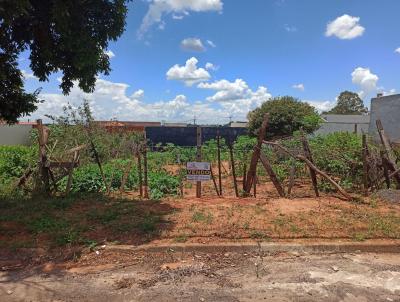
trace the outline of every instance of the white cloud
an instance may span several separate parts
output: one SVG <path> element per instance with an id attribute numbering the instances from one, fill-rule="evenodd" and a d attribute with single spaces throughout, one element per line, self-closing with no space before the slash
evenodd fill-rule
<path id="1" fill-rule="evenodd" d="M 210 40 L 207 40 L 207 44 L 212 47 L 215 48 L 216 46 L 214 42 Z"/>
<path id="2" fill-rule="evenodd" d="M 396 49 L 395 52 L 400 54 L 400 47 Z"/>
<path id="3" fill-rule="evenodd" d="M 209 73 L 206 69 L 197 67 L 198 60 L 194 57 L 187 60 L 185 66 L 180 66 L 177 64 L 173 66 L 167 71 L 166 75 L 168 80 L 176 80 L 184 82 L 187 86 L 191 86 L 196 83 L 204 81 L 208 81 L 211 77 Z"/>
<path id="4" fill-rule="evenodd" d="M 96 120 L 109 120 L 113 118 L 118 120 L 139 121 L 162 121 L 162 120 L 179 122 L 191 120 L 195 114 L 200 123 L 224 123 L 228 121 L 227 112 L 228 104 L 221 106 L 203 101 L 189 102 L 186 96 L 181 94 L 169 100 L 165 100 L 149 103 L 144 101 L 144 91 L 140 89 L 136 91 L 129 96 L 127 92 L 129 85 L 124 83 L 117 83 L 97 78 L 94 93 L 85 93 L 79 89 L 76 82 L 70 93 L 67 97 L 61 93 L 42 93 L 39 97 L 45 101 L 38 105 L 38 110 L 29 117 L 31 119 L 41 118 L 46 121 L 50 121 L 44 115 L 51 115 L 56 116 L 61 115 L 63 106 L 70 104 L 76 107 L 81 104 L 83 99 L 88 99 Z M 235 119 L 242 120 L 246 118 L 247 111 L 242 108 L 235 110 L 230 111 Z"/>
<path id="5" fill-rule="evenodd" d="M 108 50 L 104 52 L 110 59 L 115 57 L 115 55 L 113 51 L 109 50 Z"/>
<path id="6" fill-rule="evenodd" d="M 22 75 L 25 80 L 33 79 L 34 80 L 38 80 L 38 78 L 31 72 L 29 72 L 25 70 L 21 70 Z"/>
<path id="7" fill-rule="evenodd" d="M 253 91 L 243 79 L 237 79 L 233 82 L 230 82 L 225 79 L 211 83 L 199 83 L 197 88 L 213 90 L 217 92 L 213 95 L 205 99 L 211 103 L 217 103 L 222 106 L 228 115 L 238 116 L 243 120 L 249 111 L 254 109 L 259 106 L 264 102 L 271 98 L 271 95 L 264 86 L 259 86 L 257 90 Z"/>
<path id="8" fill-rule="evenodd" d="M 285 23 L 284 27 L 287 32 L 289 32 L 294 33 L 292 32 L 297 32 L 298 28 L 297 30 L 297 27 L 286 24 Z"/>
<path id="9" fill-rule="evenodd" d="M 209 62 L 207 62 L 205 66 L 206 69 L 208 70 L 217 71 L 219 68 L 219 66 L 217 66 Z"/>
<path id="10" fill-rule="evenodd" d="M 396 92 L 396 89 L 392 88 L 394 89 L 387 90 L 383 87 L 378 87 L 377 90 L 378 92 L 383 94 L 385 96 L 396 94 L 397 90 Z"/>
<path id="11" fill-rule="evenodd" d="M 222 80 L 211 83 L 200 83 L 197 87 L 204 89 L 209 89 L 217 91 L 213 96 L 207 97 L 206 100 L 213 104 L 217 104 L 220 105 L 225 113 L 225 117 L 229 115 L 233 116 L 236 120 L 246 120 L 248 112 L 258 107 L 264 102 L 271 98 L 271 94 L 268 92 L 266 87 L 261 86 L 255 91 L 251 90 L 248 86 L 246 82 L 240 79 L 236 79 L 233 83 L 226 80 Z"/>
<path id="12" fill-rule="evenodd" d="M 346 14 L 342 16 L 329 23 L 328 23 L 325 35 L 328 37 L 332 36 L 336 36 L 340 39 L 350 40 L 363 35 L 365 28 L 359 24 L 360 18 L 351 16 Z"/>
<path id="13" fill-rule="evenodd" d="M 336 104 L 336 102 L 332 101 L 318 101 L 302 100 L 302 102 L 305 102 L 316 108 L 318 112 L 323 112 L 328 111 L 333 108 Z"/>
<path id="14" fill-rule="evenodd" d="M 186 51 L 204 52 L 206 49 L 203 44 L 201 40 L 197 38 L 187 38 L 181 41 L 181 48 Z"/>
<path id="15" fill-rule="evenodd" d="M 360 86 L 362 90 L 359 93 L 359 94 L 361 98 L 365 98 L 367 94 L 368 94 L 377 89 L 377 83 L 379 79 L 377 75 L 372 73 L 369 68 L 358 67 L 351 74 L 353 83 Z"/>
<path id="16" fill-rule="evenodd" d="M 303 91 L 305 90 L 304 84 L 300 83 L 301 84 L 295 84 L 291 87 L 298 90 Z"/>
<path id="17" fill-rule="evenodd" d="M 176 16 L 182 16 L 186 14 L 190 11 L 198 12 L 217 11 L 222 11 L 223 5 L 222 0 L 151 0 L 148 11 L 143 19 L 142 23 L 138 31 L 138 37 L 142 38 L 144 34 L 148 31 L 150 27 L 157 23 L 161 22 L 164 15 L 172 13 Z"/>

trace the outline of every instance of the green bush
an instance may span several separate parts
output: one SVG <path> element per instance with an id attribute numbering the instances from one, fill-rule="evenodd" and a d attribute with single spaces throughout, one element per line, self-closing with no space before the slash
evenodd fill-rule
<path id="1" fill-rule="evenodd" d="M 0 179 L 2 178 L 4 179 L 16 177 L 21 177 L 24 172 L 30 165 L 34 165 L 37 158 L 37 152 L 34 147 L 20 146 L 0 146 Z"/>
<path id="2" fill-rule="evenodd" d="M 352 133 L 344 132 L 338 132 L 325 135 L 320 135 L 313 137 L 310 141 L 310 146 L 317 167 L 331 175 L 340 179 L 340 184 L 347 188 L 351 188 L 361 184 L 362 180 L 363 167 L 362 160 L 362 141 L 361 136 Z M 372 144 L 370 147 L 373 148 Z"/>
<path id="3" fill-rule="evenodd" d="M 172 175 L 164 170 L 160 170 L 156 172 L 150 172 L 149 177 L 150 197 L 153 199 L 160 199 L 167 195 L 178 195 L 179 191 L 180 183 L 179 176 Z"/>
<path id="4" fill-rule="evenodd" d="M 71 187 L 71 192 L 104 192 L 106 188 L 97 165 L 92 163 L 80 167 L 74 170 L 73 181 Z M 154 199 L 159 199 L 167 195 L 177 195 L 179 192 L 180 181 L 178 176 L 171 175 L 166 170 L 161 170 L 157 171 L 148 171 L 148 179 L 150 190 L 150 197 Z M 109 185 L 111 181 L 110 190 L 119 190 L 125 168 L 128 164 L 128 160 L 114 160 L 114 161 L 104 164 L 103 169 L 106 180 Z M 136 166 L 133 166 L 129 174 L 125 186 L 125 190 L 138 190 L 138 174 Z M 65 190 L 67 180 L 66 176 L 61 182 L 60 186 L 62 190 Z"/>

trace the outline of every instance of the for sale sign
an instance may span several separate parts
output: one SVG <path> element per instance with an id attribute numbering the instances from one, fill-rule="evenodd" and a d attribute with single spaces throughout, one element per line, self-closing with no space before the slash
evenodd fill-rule
<path id="1" fill-rule="evenodd" d="M 210 162 L 187 162 L 187 180 L 190 181 L 209 181 L 211 178 Z"/>

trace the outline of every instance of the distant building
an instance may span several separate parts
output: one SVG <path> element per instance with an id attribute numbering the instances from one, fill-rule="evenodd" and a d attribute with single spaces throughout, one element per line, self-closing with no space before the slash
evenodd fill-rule
<path id="1" fill-rule="evenodd" d="M 369 134 L 376 139 L 380 138 L 379 137 L 377 131 L 376 124 L 376 120 L 380 119 L 384 128 L 385 132 L 391 141 L 397 144 L 400 144 L 400 94 L 385 96 L 378 94 L 377 98 L 372 98 L 371 103 L 371 121 L 369 127 Z"/>
<path id="2" fill-rule="evenodd" d="M 12 125 L 8 125 L 5 123 L 0 121 L 0 145 L 30 145 L 30 135 L 32 128 L 36 127 L 36 122 L 20 122 L 16 124 Z"/>
<path id="3" fill-rule="evenodd" d="M 337 132 L 345 132 L 368 133 L 369 126 L 370 120 L 370 115 L 350 115 L 328 114 L 322 114 L 321 117 L 323 119 L 323 123 L 319 129 L 313 133 L 316 134 L 327 134 Z"/>
<path id="4" fill-rule="evenodd" d="M 247 128 L 248 126 L 248 122 L 241 121 L 237 121 L 235 122 L 231 122 L 227 125 L 229 125 L 229 127 L 240 128 Z"/>

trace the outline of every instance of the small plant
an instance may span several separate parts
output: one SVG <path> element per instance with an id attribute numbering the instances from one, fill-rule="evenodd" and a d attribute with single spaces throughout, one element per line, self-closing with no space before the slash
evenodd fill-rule
<path id="1" fill-rule="evenodd" d="M 157 216 L 152 215 L 148 214 L 143 219 L 138 225 L 139 230 L 142 232 L 146 234 L 150 234 L 155 232 L 157 229 L 157 225 L 160 221 L 160 218 Z"/>
<path id="2" fill-rule="evenodd" d="M 213 215 L 210 213 L 207 214 L 207 215 L 203 212 L 197 211 L 193 214 L 192 219 L 192 221 L 195 222 L 202 222 L 207 224 L 211 224 L 213 220 Z"/>
<path id="3" fill-rule="evenodd" d="M 362 233 L 357 233 L 353 235 L 353 239 L 356 241 L 360 241 L 359 242 L 367 240 L 366 239 L 366 235 Z"/>
<path id="4" fill-rule="evenodd" d="M 178 243 L 184 243 L 188 240 L 188 236 L 185 234 L 180 234 L 182 235 L 177 235 L 179 236 L 175 237 L 174 241 Z"/>

